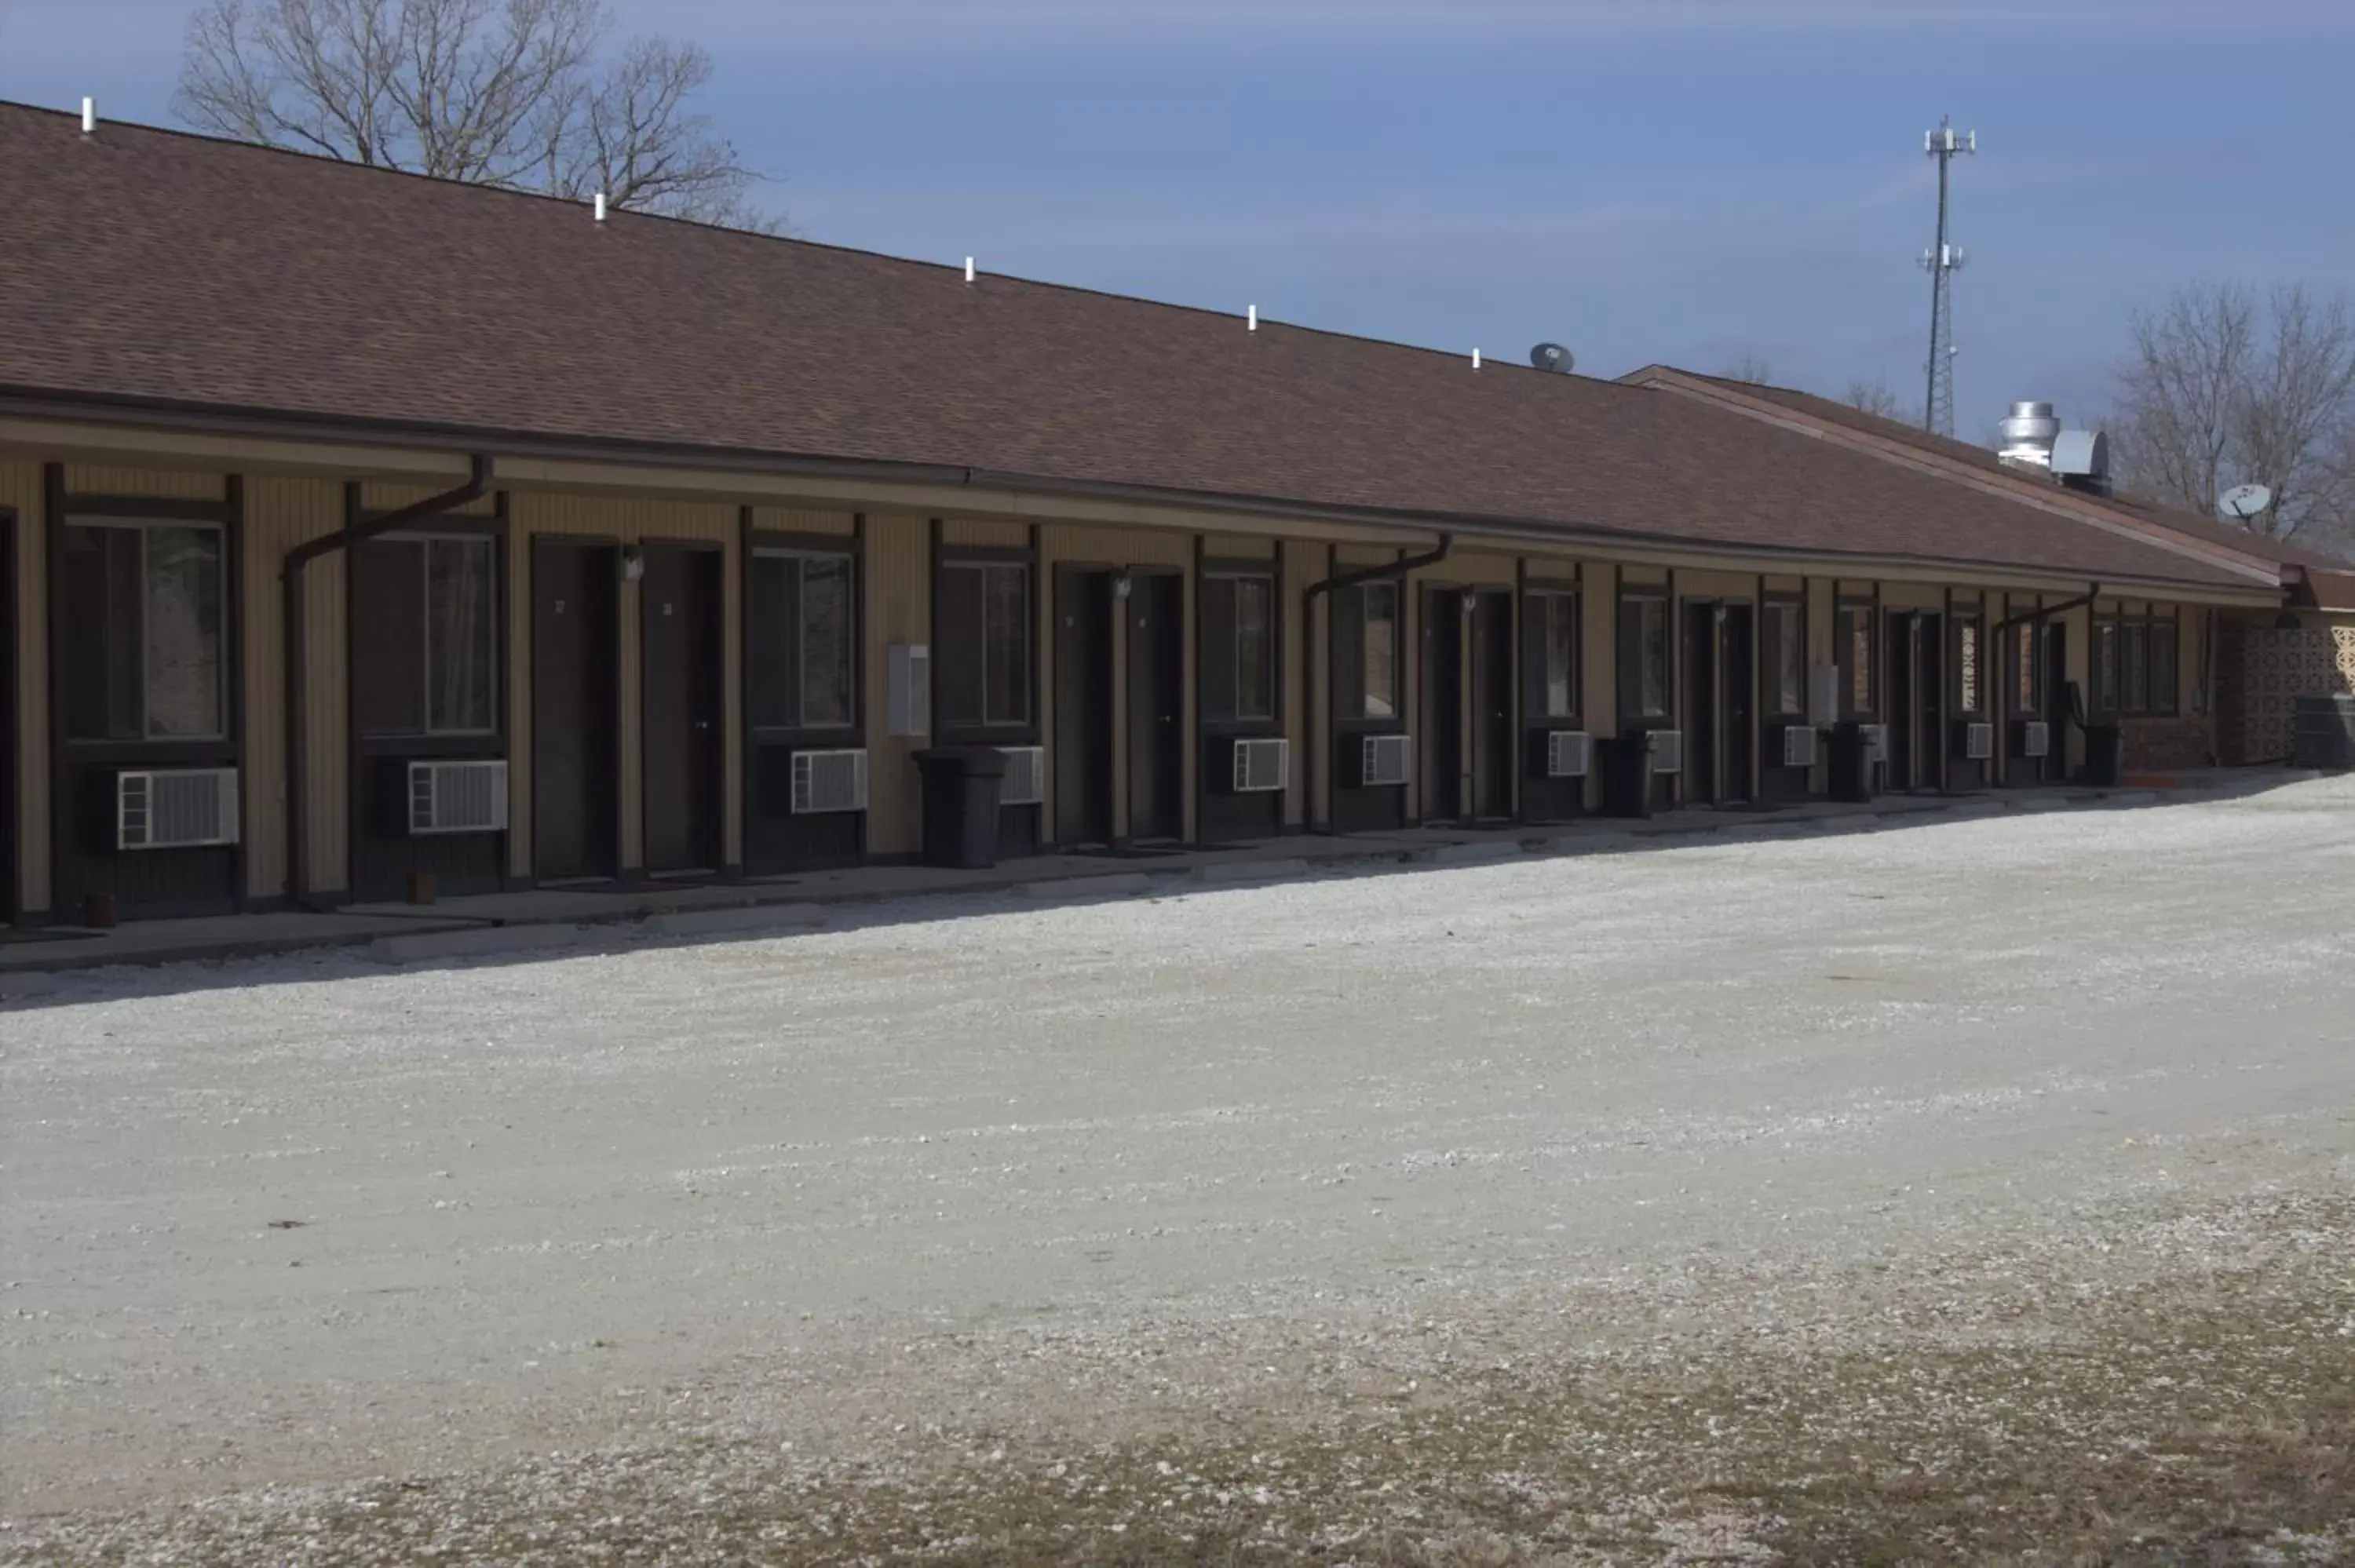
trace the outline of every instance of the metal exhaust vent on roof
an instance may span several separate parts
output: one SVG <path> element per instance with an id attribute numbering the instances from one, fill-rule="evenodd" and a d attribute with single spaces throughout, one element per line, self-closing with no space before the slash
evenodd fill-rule
<path id="1" fill-rule="evenodd" d="M 2009 416 L 1998 424 L 1999 445 L 1998 455 L 2004 461 L 2049 470 L 2054 443 L 2062 429 L 2052 403 L 2023 400 L 2011 403 Z"/>
<path id="2" fill-rule="evenodd" d="M 1574 356 L 1569 348 L 1558 343 L 1545 342 L 1535 345 L 1530 352 L 1530 363 L 1539 370 L 1569 375 L 1574 367 Z"/>
<path id="3" fill-rule="evenodd" d="M 2107 438 L 2103 431 L 2062 430 L 2055 437 L 2049 462 L 2052 472 L 2066 487 L 2105 495 L 2110 490 L 2110 462 Z"/>

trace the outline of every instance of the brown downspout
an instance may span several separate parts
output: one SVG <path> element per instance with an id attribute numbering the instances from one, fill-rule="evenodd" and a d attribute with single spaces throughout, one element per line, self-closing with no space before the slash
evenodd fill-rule
<path id="1" fill-rule="evenodd" d="M 1307 586 L 1303 596 L 1302 625 L 1304 694 L 1308 717 L 1313 721 L 1315 708 L 1312 681 L 1316 673 L 1314 600 L 1334 589 L 1355 587 L 1369 581 L 1401 579 L 1416 569 L 1441 563 L 1451 555 L 1455 540 L 1450 534 L 1441 534 L 1434 548 L 1423 554 L 1331 576 Z M 1312 721 L 1308 744 L 1303 758 L 1304 831 L 1314 831 L 1315 765 L 1318 748 Z M 1324 738 L 1329 745 L 1337 730 L 1337 714 L 1331 704 L 1329 660 L 1325 673 L 1328 689 L 1327 734 Z M 1401 603 L 1401 633 L 1405 625 L 1405 605 Z M 1332 811 L 1328 802 L 1326 826 L 1330 831 Z"/>
<path id="2" fill-rule="evenodd" d="M 304 647 L 301 587 L 304 569 L 315 559 L 420 521 L 467 506 L 488 493 L 493 481 L 493 460 L 485 453 L 469 455 L 470 478 L 458 486 L 378 516 L 306 541 L 288 552 L 282 564 L 283 654 L 284 748 L 282 776 L 285 797 L 285 884 L 289 906 L 307 908 L 306 736 L 304 717 L 306 696 Z"/>

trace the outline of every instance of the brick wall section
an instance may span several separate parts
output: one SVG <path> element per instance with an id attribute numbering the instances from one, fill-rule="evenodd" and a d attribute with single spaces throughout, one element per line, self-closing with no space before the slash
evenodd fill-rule
<path id="1" fill-rule="evenodd" d="M 2128 719 L 2122 722 L 2123 769 L 2130 773 L 2165 772 L 2211 766 L 2216 760 L 2216 732 L 2213 721 L 2203 717 Z"/>
<path id="2" fill-rule="evenodd" d="M 2240 661 L 2242 696 L 2235 730 L 2241 741 L 2234 760 L 2261 763 L 2286 758 L 2292 752 L 2296 698 L 2355 692 L 2355 627 L 2254 628 L 2244 632 Z"/>

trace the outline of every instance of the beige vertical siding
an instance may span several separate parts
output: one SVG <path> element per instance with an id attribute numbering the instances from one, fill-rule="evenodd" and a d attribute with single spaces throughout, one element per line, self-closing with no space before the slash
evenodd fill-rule
<path id="1" fill-rule="evenodd" d="M 287 890 L 283 701 L 285 671 L 281 569 L 287 552 L 305 540 L 333 532 L 344 522 L 343 487 L 334 481 L 258 476 L 245 482 L 241 642 L 244 662 L 245 768 L 243 792 L 249 895 L 275 898 Z M 337 891 L 348 886 L 346 556 L 336 551 L 310 564 L 304 577 L 306 883 L 316 893 Z"/>
<path id="2" fill-rule="evenodd" d="M 218 472 L 144 468 L 136 466 L 71 463 L 65 467 L 64 487 L 69 495 L 113 496 L 218 502 L 225 497 L 225 476 Z"/>
<path id="3" fill-rule="evenodd" d="M 529 604 L 530 539 L 538 535 L 602 537 L 627 544 L 646 541 L 711 541 L 724 546 L 723 620 L 725 743 L 724 747 L 723 853 L 729 864 L 741 863 L 742 746 L 741 723 L 741 638 L 738 508 L 725 503 L 596 496 L 524 491 L 510 496 L 512 579 L 509 628 L 511 657 L 511 800 L 517 803 L 510 840 L 510 867 L 518 876 L 530 874 L 530 683 Z M 636 584 L 623 582 L 619 599 L 621 661 L 619 745 L 621 764 L 622 864 L 626 871 L 644 864 L 640 626 L 641 599 Z"/>
<path id="4" fill-rule="evenodd" d="M 363 486 L 361 503 L 365 512 L 380 513 L 416 504 L 450 490 L 458 482 L 453 478 L 450 482 L 426 482 L 368 481 Z M 496 514 L 498 493 L 495 490 L 470 503 L 444 514 L 486 516 Z"/>
<path id="5" fill-rule="evenodd" d="M 1299 733 L 1295 759 L 1314 769 L 1314 796 L 1305 800 L 1304 810 L 1315 823 L 1330 822 L 1332 800 L 1332 747 L 1327 743 L 1332 734 L 1331 629 L 1330 592 L 1307 599 L 1305 596 L 1309 586 L 1344 569 L 1329 547 L 1304 542 L 1295 551 L 1301 564 L 1291 599 L 1295 610 L 1308 617 L 1307 641 L 1312 655 L 1298 676 L 1305 694 L 1300 708 L 1304 727 Z M 1313 747 L 1316 754 L 1312 764 L 1308 759 Z"/>
<path id="6" fill-rule="evenodd" d="M 1939 585 L 1900 582 L 1884 582 L 1880 585 L 1881 604 L 1884 609 L 1917 610 L 1932 612 L 1944 611 L 1946 589 Z"/>
<path id="7" fill-rule="evenodd" d="M 867 706 L 869 755 L 868 850 L 878 855 L 911 854 L 921 849 L 920 785 L 912 753 L 929 744 L 927 736 L 894 737 L 885 734 L 888 696 L 887 647 L 894 642 L 927 646 L 932 639 L 929 521 L 920 516 L 868 514 L 865 532 Z"/>
<path id="8" fill-rule="evenodd" d="M 1202 547 L 1206 556 L 1212 559 L 1255 560 L 1272 558 L 1276 553 L 1278 541 L 1269 537 L 1205 535 Z"/>
<path id="9" fill-rule="evenodd" d="M 857 519 L 853 512 L 770 506 L 753 508 L 753 526 L 762 531 L 848 537 L 855 533 Z"/>
<path id="10" fill-rule="evenodd" d="M 46 556 L 41 470 L 37 462 L 0 460 L 0 505 L 16 513 L 16 643 L 9 658 L 16 684 L 15 697 L 17 820 L 12 826 L 16 836 L 8 861 L 16 874 L 16 903 L 24 912 L 48 911 L 49 905 L 49 787 L 47 715 L 48 705 Z"/>
<path id="11" fill-rule="evenodd" d="M 1753 574 L 1684 569 L 1676 574 L 1677 589 L 1680 598 L 1745 602 L 1755 599 L 1758 580 Z"/>
<path id="12" fill-rule="evenodd" d="M 990 522 L 950 518 L 943 522 L 943 541 L 944 545 L 1017 549 L 1028 547 L 1029 529 L 1022 524 Z"/>
<path id="13" fill-rule="evenodd" d="M 1438 567 L 1429 569 L 1429 577 L 1433 580 L 1463 585 L 1511 586 L 1518 581 L 1518 559 L 1514 556 L 1473 552 L 1457 552 Z"/>

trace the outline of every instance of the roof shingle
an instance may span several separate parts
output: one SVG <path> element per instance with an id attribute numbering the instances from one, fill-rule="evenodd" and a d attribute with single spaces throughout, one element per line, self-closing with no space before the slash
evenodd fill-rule
<path id="1" fill-rule="evenodd" d="M 85 140 L 72 116 L 1 104 L 0 391 L 151 400 L 325 421 L 954 467 L 1050 481 L 1618 533 L 1703 545 L 2004 565 L 2074 575 L 2250 587 L 2222 568 L 1977 493 L 1817 440 L 1649 390 L 1284 325 L 1053 286 L 987 275 L 969 288 L 955 269 L 617 212 L 602 226 L 581 207 L 113 122 Z"/>

